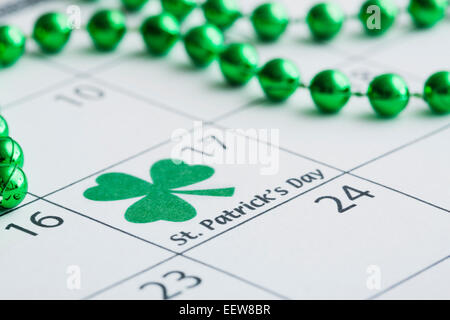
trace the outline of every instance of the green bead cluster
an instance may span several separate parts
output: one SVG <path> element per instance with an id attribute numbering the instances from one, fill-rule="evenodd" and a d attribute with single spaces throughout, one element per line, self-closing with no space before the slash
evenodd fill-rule
<path id="1" fill-rule="evenodd" d="M 28 190 L 28 185 L 26 176 L 22 169 L 24 161 L 23 151 L 19 144 L 16 141 L 9 137 L 9 129 L 6 120 L 0 116 L 0 209 L 2 210 L 14 208 L 22 202 L 26 195 Z"/>

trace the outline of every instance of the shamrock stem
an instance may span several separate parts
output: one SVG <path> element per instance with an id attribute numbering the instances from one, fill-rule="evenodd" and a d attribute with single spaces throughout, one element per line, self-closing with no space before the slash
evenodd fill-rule
<path id="1" fill-rule="evenodd" d="M 230 197 L 234 194 L 235 188 L 231 187 L 233 188 L 212 189 L 204 190 L 185 190 L 187 191 L 179 190 L 181 191 L 174 190 L 170 190 L 171 193 L 184 194 L 196 195 L 205 196 L 213 196 L 226 197 Z"/>

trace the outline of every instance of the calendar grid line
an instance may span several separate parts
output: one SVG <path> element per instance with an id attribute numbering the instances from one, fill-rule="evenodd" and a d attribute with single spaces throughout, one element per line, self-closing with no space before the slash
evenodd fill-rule
<path id="1" fill-rule="evenodd" d="M 240 226 L 257 218 L 272 210 L 277 208 L 310 192 L 315 190 L 345 175 L 345 173 L 341 173 L 313 187 L 289 198 L 253 216 L 222 231 L 217 233 L 209 238 L 204 240 L 181 252 L 183 254 L 190 251 L 195 248 L 204 244 L 230 231 L 235 229 Z"/>
<path id="2" fill-rule="evenodd" d="M 373 300 L 380 297 L 381 296 L 394 289 L 408 281 L 431 269 L 440 264 L 444 262 L 448 259 L 450 259 L 450 255 L 447 256 L 433 263 L 403 279 L 393 284 L 387 288 L 376 294 L 375 294 L 368 298 L 368 300 Z"/>
<path id="3" fill-rule="evenodd" d="M 67 207 L 48 199 L 34 195 L 34 196 L 39 198 L 36 200 L 41 200 L 77 215 L 92 221 L 136 239 L 157 247 L 161 249 L 169 252 L 175 254 L 169 258 L 162 261 L 149 268 L 151 269 L 168 261 L 178 256 L 181 256 L 188 259 L 199 263 L 200 260 L 191 257 L 185 256 L 183 252 L 178 252 L 157 243 L 152 241 L 150 241 L 119 228 L 99 220 Z M 238 276 L 231 273 L 210 265 L 206 263 L 201 263 L 204 265 L 228 275 L 234 278 L 242 281 L 253 286 L 279 297 L 287 298 L 287 297 L 269 289 Z M 146 271 L 141 271 L 134 275 L 126 278 L 126 279 L 130 279 Z M 115 284 L 118 285 L 126 281 L 127 280 L 123 280 Z M 88 296 L 88 298 L 98 294 L 95 293 Z M 104 292 L 107 289 L 103 289 L 98 291 Z M 113 285 L 107 287 L 112 289 Z"/>
<path id="4" fill-rule="evenodd" d="M 1 112 L 2 111 L 7 110 L 32 100 L 40 97 L 47 94 L 52 91 L 65 86 L 72 82 L 77 77 L 72 76 L 53 84 L 47 87 L 37 91 L 21 97 L 21 98 L 12 101 L 0 107 Z"/>
<path id="5" fill-rule="evenodd" d="M 352 176 L 366 181 L 379 186 L 403 195 L 428 205 L 445 212 L 450 213 L 450 210 L 443 207 L 430 202 L 415 196 L 402 191 L 397 189 L 375 181 L 349 172 L 346 173 Z"/>
<path id="6" fill-rule="evenodd" d="M 40 199 L 33 194 L 29 192 L 26 193 L 28 194 L 35 198 L 35 199 L 32 200 L 23 204 L 21 204 L 18 206 L 4 211 L 0 213 L 0 217 L 4 216 L 13 212 L 29 205 L 30 204 L 37 202 Z"/>
<path id="7" fill-rule="evenodd" d="M 394 153 L 424 140 L 442 132 L 450 128 L 450 123 L 449 123 L 445 125 L 428 133 L 395 148 L 380 155 L 361 164 L 347 171 L 351 172 L 361 168 L 379 160 Z"/>
<path id="8" fill-rule="evenodd" d="M 171 249 L 165 247 L 157 243 L 143 238 L 126 231 L 99 220 L 77 211 L 57 203 L 51 200 L 49 200 L 43 197 L 39 197 L 39 200 L 42 200 L 49 203 L 78 215 L 83 217 L 100 224 L 106 227 L 110 228 L 127 235 L 157 247 L 171 252 L 171 253 L 178 254 L 177 252 Z"/>
<path id="9" fill-rule="evenodd" d="M 227 275 L 240 281 L 248 284 L 252 286 L 260 289 L 277 297 L 281 299 L 288 300 L 292 300 L 292 299 L 288 297 L 277 292 L 267 288 L 247 279 L 225 270 L 217 267 L 198 259 L 183 254 L 179 254 L 182 256 L 192 261 L 205 266 L 209 268 L 219 272 Z"/>
<path id="10" fill-rule="evenodd" d="M 420 198 L 384 184 L 380 183 L 353 173 L 351 172 L 362 167 L 366 165 L 361 165 L 353 169 L 348 170 L 344 170 L 329 164 L 291 150 L 282 146 L 278 146 L 279 149 L 283 151 L 299 157 L 316 163 L 335 170 L 339 171 L 343 173 L 366 181 L 380 186 L 403 195 L 436 208 L 444 211 L 449 213 L 449 210 L 433 203 Z M 450 123 L 411 141 L 387 152 L 370 160 L 366 161 L 367 165 L 382 158 L 381 156 L 383 155 L 387 156 L 394 153 L 423 140 L 444 131 L 450 127 Z M 266 141 L 262 141 L 256 138 L 256 141 L 267 144 L 270 146 L 275 146 Z M 224 129 L 228 129 L 220 124 L 213 124 Z M 252 137 L 248 136 L 246 137 L 250 139 L 255 139 Z M 238 132 L 237 134 L 243 134 Z"/>
<path id="11" fill-rule="evenodd" d="M 42 196 L 44 199 L 54 194 L 70 187 L 78 183 L 97 175 L 124 163 L 136 158 L 149 152 L 153 150 L 163 146 L 171 142 L 170 138 L 163 141 L 153 145 L 152 146 L 141 151 L 133 155 L 112 164 L 95 172 L 81 178 L 75 181 L 61 187 Z M 188 133 L 192 132 L 193 129 L 189 129 Z"/>
<path id="12" fill-rule="evenodd" d="M 84 297 L 80 300 L 90 300 L 101 294 L 118 286 L 128 281 L 157 267 L 165 263 L 170 261 L 179 256 L 181 255 L 179 254 L 175 254 L 154 264 L 129 276 L 111 284 Z"/>

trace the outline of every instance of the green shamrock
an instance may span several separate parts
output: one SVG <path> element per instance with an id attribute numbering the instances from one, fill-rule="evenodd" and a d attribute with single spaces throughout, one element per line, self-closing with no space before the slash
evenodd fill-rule
<path id="1" fill-rule="evenodd" d="M 109 173 L 101 175 L 95 180 L 99 185 L 88 189 L 84 192 L 84 197 L 90 200 L 99 201 L 112 201 L 143 197 L 128 208 L 125 213 L 126 220 L 133 223 L 147 223 L 162 220 L 176 222 L 180 222 L 190 220 L 196 216 L 196 209 L 184 200 L 173 194 L 184 194 L 206 196 L 231 197 L 234 193 L 234 188 L 211 189 L 205 190 L 173 190 L 178 188 L 188 186 L 205 180 L 211 177 L 214 173 L 214 169 L 208 166 L 202 165 L 189 165 L 180 160 L 164 159 L 153 164 L 150 169 L 150 173 L 153 183 L 148 182 L 139 178 L 123 173 Z"/>

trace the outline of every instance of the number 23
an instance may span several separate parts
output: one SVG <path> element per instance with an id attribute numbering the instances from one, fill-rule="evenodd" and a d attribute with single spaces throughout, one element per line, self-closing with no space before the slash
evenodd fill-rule
<path id="1" fill-rule="evenodd" d="M 199 277 L 193 276 L 187 276 L 184 272 L 180 271 L 170 271 L 162 276 L 163 278 L 167 278 L 171 275 L 179 275 L 176 279 L 177 282 L 183 282 L 186 280 L 193 280 L 193 282 L 189 285 L 184 288 L 187 289 L 191 289 L 200 285 L 202 281 Z M 159 282 L 147 282 L 140 286 L 139 289 L 142 290 L 149 286 L 156 286 L 160 288 L 162 292 L 162 296 L 164 300 L 168 300 L 173 298 L 179 295 L 183 292 L 183 290 L 177 291 L 173 293 L 170 293 L 165 285 Z"/>

